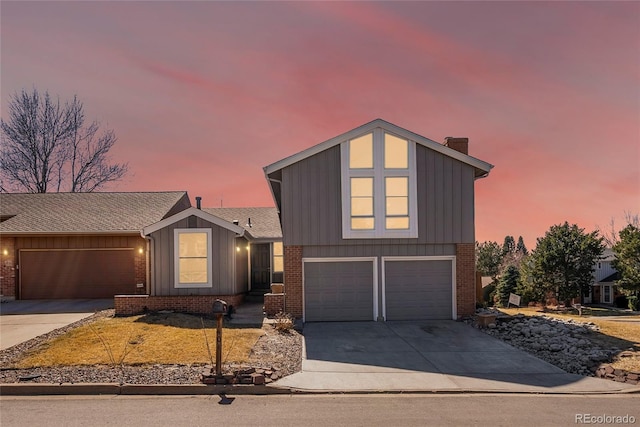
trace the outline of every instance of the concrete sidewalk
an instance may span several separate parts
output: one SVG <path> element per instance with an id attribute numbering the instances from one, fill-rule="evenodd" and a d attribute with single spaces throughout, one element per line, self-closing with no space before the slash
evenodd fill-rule
<path id="1" fill-rule="evenodd" d="M 640 391 L 640 387 L 601 379 L 570 374 L 525 352 L 519 350 L 462 323 L 451 321 L 428 322 L 313 323 L 305 325 L 305 353 L 303 357 L 302 372 L 283 378 L 272 386 L 307 392 L 498 392 L 523 393 L 612 393 L 630 391 Z"/>

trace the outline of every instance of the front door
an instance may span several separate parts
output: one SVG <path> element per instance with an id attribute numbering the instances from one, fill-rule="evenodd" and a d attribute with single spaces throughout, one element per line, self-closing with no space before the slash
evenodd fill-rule
<path id="1" fill-rule="evenodd" d="M 271 280 L 271 271 L 270 267 L 271 263 L 270 246 L 269 242 L 264 244 L 257 244 L 251 245 L 251 290 L 267 290 L 270 288 Z"/>
<path id="2" fill-rule="evenodd" d="M 593 291 L 593 297 L 592 302 L 597 304 L 600 303 L 601 303 L 601 295 L 600 288 L 602 288 L 598 285 L 592 287 Z"/>

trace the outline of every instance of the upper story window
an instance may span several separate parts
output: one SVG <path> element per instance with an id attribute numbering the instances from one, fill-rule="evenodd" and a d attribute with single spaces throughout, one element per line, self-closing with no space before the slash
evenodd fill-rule
<path id="1" fill-rule="evenodd" d="M 212 252 L 211 229 L 174 229 L 174 250 L 175 288 L 195 288 L 212 287 L 211 256 Z"/>
<path id="2" fill-rule="evenodd" d="M 372 132 L 347 141 L 341 144 L 342 184 L 343 238 L 416 238 L 418 234 L 417 229 L 417 194 L 415 156 L 415 143 L 386 132 L 381 129 L 377 129 Z"/>

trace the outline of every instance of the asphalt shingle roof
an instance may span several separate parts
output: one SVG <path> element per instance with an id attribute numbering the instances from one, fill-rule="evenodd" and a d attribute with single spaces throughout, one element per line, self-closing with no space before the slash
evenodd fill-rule
<path id="1" fill-rule="evenodd" d="M 203 208 L 203 211 L 218 217 L 226 221 L 231 222 L 238 220 L 238 225 L 242 227 L 255 239 L 267 239 L 278 240 L 282 239 L 282 232 L 277 211 L 275 207 L 248 207 L 244 208 Z M 247 226 L 249 217 L 251 220 L 252 227 Z"/>
<path id="2" fill-rule="evenodd" d="M 168 192 L 54 193 L 27 194 L 23 193 L 0 193 L 0 233 L 8 234 L 13 233 L 76 233 L 139 232 L 143 227 L 161 221 L 181 199 L 188 197 L 185 191 Z"/>

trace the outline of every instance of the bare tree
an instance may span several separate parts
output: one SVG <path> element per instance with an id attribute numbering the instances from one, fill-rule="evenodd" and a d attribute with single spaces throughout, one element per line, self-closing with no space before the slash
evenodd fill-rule
<path id="1" fill-rule="evenodd" d="M 615 219 L 613 216 L 605 229 L 598 226 L 596 228 L 601 234 L 607 247 L 612 248 L 619 240 L 619 230 L 617 230 L 615 223 Z M 624 211 L 624 223 L 626 224 L 624 228 L 629 225 L 632 225 L 637 228 L 640 228 L 640 215 L 637 213 L 633 214 L 628 211 Z"/>
<path id="2" fill-rule="evenodd" d="M 0 176 L 3 190 L 42 193 L 51 191 L 90 192 L 99 189 L 108 183 L 121 179 L 128 172 L 128 164 L 109 163 L 108 153 L 116 141 L 115 133 L 110 129 L 100 134 L 100 125 L 96 120 L 86 126 L 83 105 L 75 96 L 72 101 L 61 104 L 59 98 L 53 101 L 47 91 L 43 96 L 35 89 L 30 94 L 24 90 L 10 98 L 8 109 L 8 120 L 2 119 L 0 123 L 2 141 L 0 163 Z"/>

